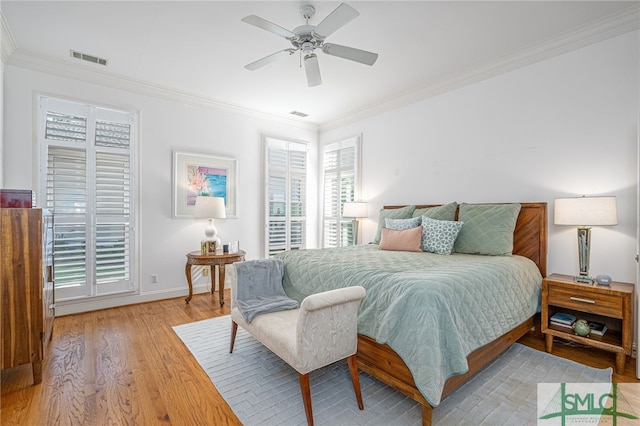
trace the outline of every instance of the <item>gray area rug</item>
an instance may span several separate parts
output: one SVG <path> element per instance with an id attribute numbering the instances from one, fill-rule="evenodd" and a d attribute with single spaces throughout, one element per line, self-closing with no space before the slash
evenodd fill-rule
<path id="1" fill-rule="evenodd" d="M 229 354 L 230 316 L 225 316 L 172 327 L 191 352 L 244 425 L 306 425 L 306 420 L 300 392 L 297 372 L 268 350 L 243 329 L 239 328 L 233 353 Z M 433 412 L 433 421 L 437 425 L 535 425 L 537 421 L 537 383 L 586 383 L 611 381 L 612 369 L 595 369 L 518 344 L 514 345 L 444 400 Z M 421 425 L 421 409 L 417 403 L 365 373 L 359 372 L 365 410 L 358 410 L 346 361 L 340 361 L 310 374 L 314 419 L 316 425 Z"/>

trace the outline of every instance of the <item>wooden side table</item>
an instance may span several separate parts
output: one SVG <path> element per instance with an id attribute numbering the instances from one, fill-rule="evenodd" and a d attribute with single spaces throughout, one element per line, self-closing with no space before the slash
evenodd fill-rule
<path id="1" fill-rule="evenodd" d="M 241 250 L 237 253 L 232 254 L 226 253 L 219 255 L 211 255 L 213 254 L 202 255 L 200 251 L 194 251 L 186 254 L 187 260 L 185 268 L 185 273 L 189 288 L 189 294 L 184 301 L 188 304 L 192 298 L 193 290 L 191 270 L 192 265 L 205 265 L 210 267 L 212 284 L 211 287 L 211 292 L 213 295 L 215 288 L 214 274 L 216 264 L 219 268 L 219 273 L 218 277 L 219 283 L 219 299 L 221 308 L 224 304 L 224 291 L 225 265 L 245 260 L 245 251 Z"/>
<path id="2" fill-rule="evenodd" d="M 630 283 L 612 282 L 610 286 L 604 286 L 593 284 L 575 283 L 572 276 L 553 274 L 544 279 L 542 285 L 542 306 L 541 325 L 542 331 L 546 336 L 546 351 L 551 354 L 553 346 L 553 338 L 555 337 L 612 352 L 616 354 L 616 372 L 623 374 L 627 355 L 631 355 L 632 343 L 632 328 L 634 296 L 634 285 Z M 563 312 L 572 314 L 579 318 L 607 323 L 612 322 L 617 323 L 617 329 L 608 330 L 603 337 L 592 334 L 586 337 L 578 336 L 569 328 L 565 328 L 554 325 L 549 322 L 550 317 L 556 312 Z"/>

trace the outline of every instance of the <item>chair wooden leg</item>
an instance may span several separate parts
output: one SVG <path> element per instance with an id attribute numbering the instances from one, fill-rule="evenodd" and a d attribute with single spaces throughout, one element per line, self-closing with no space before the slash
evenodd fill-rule
<path id="1" fill-rule="evenodd" d="M 432 424 L 432 412 L 433 408 L 428 404 L 422 404 L 422 426 L 431 426 Z"/>
<path id="2" fill-rule="evenodd" d="M 357 400 L 359 409 L 362 410 L 364 409 L 359 378 L 358 371 L 356 355 L 355 354 L 347 358 L 348 366 L 349 364 L 350 373 L 353 385 Z"/>
<path id="3" fill-rule="evenodd" d="M 308 425 L 313 426 L 313 418 L 311 396 L 309 380 L 309 374 L 299 374 L 299 379 L 300 387 L 304 405 Z"/>
<path id="4" fill-rule="evenodd" d="M 230 349 L 229 353 L 232 353 L 233 351 L 234 345 L 238 327 L 238 324 L 233 321 L 232 320 L 231 327 L 231 332 L 230 345 Z"/>

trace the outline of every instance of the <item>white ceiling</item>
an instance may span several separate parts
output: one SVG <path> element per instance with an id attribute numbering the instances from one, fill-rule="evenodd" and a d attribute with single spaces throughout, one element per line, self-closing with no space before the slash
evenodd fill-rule
<path id="1" fill-rule="evenodd" d="M 361 15 L 328 37 L 327 41 L 376 52 L 380 56 L 373 67 L 318 53 L 323 84 L 309 89 L 297 53 L 253 72 L 244 69 L 244 65 L 290 46 L 287 40 L 240 21 L 245 16 L 254 14 L 290 30 L 305 23 L 298 10 L 302 4 L 311 4 L 317 9 L 310 25 L 316 25 L 341 3 L 334 1 L 83 1 L 3 1 L 1 6 L 6 28 L 2 42 L 6 63 L 33 67 L 75 76 L 88 74 L 77 69 L 93 71 L 93 79 L 189 98 L 214 105 L 255 112 L 321 126 L 331 126 L 376 111 L 409 102 L 634 29 L 638 29 L 639 2 L 595 1 L 468 1 L 349 1 Z M 108 59 L 108 65 L 104 67 L 71 58 L 70 49 Z M 308 118 L 300 119 L 288 114 L 294 110 L 308 113 Z"/>

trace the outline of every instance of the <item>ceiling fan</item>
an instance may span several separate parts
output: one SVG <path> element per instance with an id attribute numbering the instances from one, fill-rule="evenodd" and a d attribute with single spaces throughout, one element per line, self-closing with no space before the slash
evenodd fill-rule
<path id="1" fill-rule="evenodd" d="M 293 47 L 277 52 L 246 65 L 246 69 L 253 71 L 284 57 L 290 56 L 299 50 L 304 63 L 308 86 L 313 87 L 322 83 L 317 56 L 314 52 L 318 48 L 326 54 L 339 57 L 372 66 L 376 61 L 378 54 L 346 46 L 329 43 L 325 43 L 325 39 L 337 30 L 341 28 L 360 14 L 346 3 L 342 3 L 316 26 L 309 25 L 309 21 L 315 13 L 315 8 L 310 5 L 301 5 L 300 12 L 307 23 L 290 31 L 280 26 L 254 15 L 246 16 L 242 21 L 282 37 L 290 41 Z"/>

